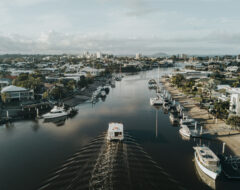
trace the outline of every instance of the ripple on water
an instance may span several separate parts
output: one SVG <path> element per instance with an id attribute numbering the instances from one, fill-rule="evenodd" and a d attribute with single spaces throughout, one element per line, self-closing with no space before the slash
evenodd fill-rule
<path id="1" fill-rule="evenodd" d="M 91 141 L 88 145 L 78 151 L 70 158 L 56 171 L 48 178 L 39 190 L 74 190 L 78 189 L 101 190 L 111 190 L 132 189 L 145 190 L 149 189 L 153 190 L 156 189 L 185 189 L 158 165 L 142 148 L 136 141 L 135 139 L 126 133 L 125 138 L 123 142 L 108 142 L 106 139 L 106 134 L 104 134 Z"/>

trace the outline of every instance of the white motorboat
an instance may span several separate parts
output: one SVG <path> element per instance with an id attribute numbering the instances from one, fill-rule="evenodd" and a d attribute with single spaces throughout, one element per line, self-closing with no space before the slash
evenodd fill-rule
<path id="1" fill-rule="evenodd" d="M 196 120 L 191 118 L 186 117 L 188 116 L 183 116 L 183 117 L 180 121 L 180 125 L 186 125 L 190 127 L 195 126 Z"/>
<path id="2" fill-rule="evenodd" d="M 68 114 L 69 113 L 65 111 L 63 107 L 54 106 L 52 110 L 48 113 L 41 116 L 45 119 L 51 119 L 61 117 L 67 116 Z"/>
<path id="3" fill-rule="evenodd" d="M 123 124 L 121 123 L 109 123 L 109 125 L 107 135 L 107 140 L 111 141 L 112 140 L 118 140 L 122 141 L 124 139 L 123 128 Z"/>
<path id="4" fill-rule="evenodd" d="M 152 97 L 154 98 L 150 98 L 150 105 L 154 106 L 155 105 L 162 105 L 163 103 L 163 101 L 161 97 Z"/>
<path id="5" fill-rule="evenodd" d="M 195 156 L 196 166 L 205 174 L 209 177 L 214 180 L 216 180 L 217 176 L 221 173 L 221 169 L 220 160 L 210 148 L 205 146 L 195 146 L 197 147 L 193 147 L 195 151 L 194 156 Z"/>
<path id="6" fill-rule="evenodd" d="M 179 133 L 183 136 L 190 138 L 191 137 L 191 133 L 187 125 L 181 125 L 180 130 L 179 128 Z"/>
<path id="7" fill-rule="evenodd" d="M 171 113 L 170 112 L 169 118 L 173 125 L 174 124 L 175 124 L 179 122 L 179 119 L 177 114 Z"/>

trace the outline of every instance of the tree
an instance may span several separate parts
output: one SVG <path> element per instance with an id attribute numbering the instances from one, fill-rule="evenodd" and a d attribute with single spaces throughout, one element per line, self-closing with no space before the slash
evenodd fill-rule
<path id="1" fill-rule="evenodd" d="M 78 81 L 78 86 L 81 88 L 88 86 L 86 85 L 88 84 L 85 76 L 81 76 L 80 79 L 80 81 Z"/>
<path id="2" fill-rule="evenodd" d="M 46 92 L 44 92 L 42 98 L 44 99 L 48 99 L 49 98 L 49 94 L 46 90 Z"/>
<path id="3" fill-rule="evenodd" d="M 237 127 L 239 128 L 240 126 L 240 117 L 238 116 L 232 116 L 227 119 L 227 124 L 232 126 Z"/>
<path id="4" fill-rule="evenodd" d="M 181 87 L 182 85 L 182 83 L 185 79 L 183 75 L 182 74 L 178 74 L 172 77 L 172 83 L 178 87 Z"/>
<path id="5" fill-rule="evenodd" d="M 214 105 L 214 111 L 217 118 L 221 118 L 226 119 L 228 117 L 228 113 L 229 105 L 230 105 L 229 101 L 225 101 L 227 102 L 215 102 Z"/>
<path id="6" fill-rule="evenodd" d="M 1 94 L 1 98 L 4 103 L 6 103 L 8 98 L 9 98 L 9 94 L 4 92 L 4 93 Z"/>
<path id="7" fill-rule="evenodd" d="M 66 86 L 68 90 L 73 91 L 75 88 L 76 82 L 74 80 L 70 80 L 67 84 Z"/>

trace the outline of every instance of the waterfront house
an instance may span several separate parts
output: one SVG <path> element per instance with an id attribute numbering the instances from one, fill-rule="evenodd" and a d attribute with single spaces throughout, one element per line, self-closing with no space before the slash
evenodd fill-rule
<path id="1" fill-rule="evenodd" d="M 29 90 L 25 88 L 19 87 L 12 85 L 4 87 L 1 91 L 1 96 L 3 101 L 8 102 L 15 101 L 19 101 L 29 99 L 27 100 L 31 99 L 34 99 L 34 94 L 33 90 Z"/>
<path id="2" fill-rule="evenodd" d="M 176 72 L 172 74 L 170 74 L 170 78 L 171 77 L 175 75 L 179 74 L 183 75 L 186 79 L 199 79 L 208 78 L 212 73 L 213 72 L 205 71 L 201 71 L 189 70 L 186 70 L 182 71 Z"/>
<path id="3" fill-rule="evenodd" d="M 89 67 L 84 67 L 81 71 L 81 72 L 85 72 L 85 73 L 89 74 L 94 77 L 97 76 L 101 75 L 100 74 L 100 73 L 105 71 L 105 69 L 97 69 Z"/>

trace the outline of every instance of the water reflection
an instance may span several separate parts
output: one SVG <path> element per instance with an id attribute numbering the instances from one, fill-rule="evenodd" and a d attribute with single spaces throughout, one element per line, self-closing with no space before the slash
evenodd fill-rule
<path id="1" fill-rule="evenodd" d="M 45 119 L 44 122 L 45 123 L 53 123 L 57 126 L 60 127 L 58 126 L 63 126 L 64 125 L 67 118 L 67 116 L 62 116 L 64 117 L 53 118 L 49 119 Z"/>

